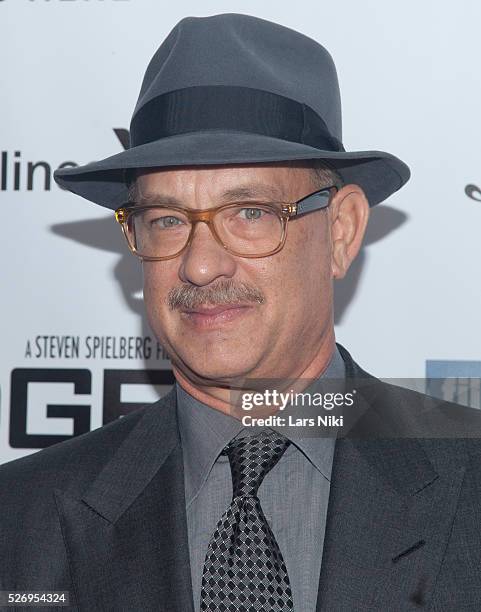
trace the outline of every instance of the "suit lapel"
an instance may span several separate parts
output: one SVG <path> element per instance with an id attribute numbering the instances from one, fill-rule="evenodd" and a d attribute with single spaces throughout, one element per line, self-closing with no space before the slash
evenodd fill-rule
<path id="1" fill-rule="evenodd" d="M 350 436 L 336 441 L 323 556 L 316 611 L 364 610 L 375 611 L 428 609 L 451 529 L 465 468 L 454 460 L 449 452 L 445 461 L 436 462 L 436 469 L 429 458 L 422 441 L 410 438 L 367 439 L 365 426 L 359 425 L 363 435 L 357 438 L 355 427 Z M 366 375 L 354 363 L 347 352 L 342 349 L 348 375 Z M 364 421 L 369 421 L 369 405 L 359 407 Z M 391 410 L 401 410 L 403 406 L 395 405 Z"/>
<path id="2" fill-rule="evenodd" d="M 449 536 L 464 472 L 464 467 L 450 467 L 437 474 L 427 460 L 417 441 L 407 440 L 389 440 L 373 442 L 363 440 L 341 439 L 336 444 L 317 606 L 317 611 L 357 610 L 382 611 L 393 609 L 400 610 L 415 610 L 429 603 Z"/>
<path id="3" fill-rule="evenodd" d="M 57 505 L 69 559 L 75 598 L 81 611 L 130 610 L 181 612 L 192 612 L 193 608 L 185 507 L 182 454 L 177 426 L 174 394 L 170 393 L 167 397 L 148 409 L 85 494 L 78 499 L 62 491 L 56 491 Z"/>

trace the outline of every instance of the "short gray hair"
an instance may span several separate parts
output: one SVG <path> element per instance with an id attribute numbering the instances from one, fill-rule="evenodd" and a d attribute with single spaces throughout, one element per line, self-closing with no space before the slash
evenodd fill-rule
<path id="1" fill-rule="evenodd" d="M 296 160 L 285 162 L 291 167 L 296 167 L 305 168 L 311 170 L 314 183 L 314 186 L 319 189 L 328 186 L 335 186 L 339 189 L 344 185 L 344 181 L 332 163 L 324 159 L 312 159 L 310 160 Z"/>

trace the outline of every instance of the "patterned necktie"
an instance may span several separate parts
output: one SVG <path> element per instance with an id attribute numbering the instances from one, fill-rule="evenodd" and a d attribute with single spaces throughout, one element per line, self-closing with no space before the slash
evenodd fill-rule
<path id="1" fill-rule="evenodd" d="M 263 611 L 276 612 L 294 610 L 288 573 L 281 552 L 262 510 L 257 494 L 258 489 L 265 476 L 279 460 L 290 442 L 282 436 L 272 431 L 264 431 L 257 435 L 232 440 L 221 453 L 228 455 L 232 474 L 233 488 L 233 498 L 230 506 L 221 518 L 210 541 L 206 556 L 202 581 L 200 610 L 210 612 L 252 612 Z"/>

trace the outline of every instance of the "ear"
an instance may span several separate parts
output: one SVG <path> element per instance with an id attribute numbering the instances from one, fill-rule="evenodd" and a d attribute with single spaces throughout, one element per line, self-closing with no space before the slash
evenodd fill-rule
<path id="1" fill-rule="evenodd" d="M 333 197 L 329 208 L 331 236 L 331 266 L 333 278 L 339 279 L 343 278 L 360 249 L 365 232 L 369 215 L 369 203 L 361 187 L 354 184 L 350 184 L 341 188 Z"/>

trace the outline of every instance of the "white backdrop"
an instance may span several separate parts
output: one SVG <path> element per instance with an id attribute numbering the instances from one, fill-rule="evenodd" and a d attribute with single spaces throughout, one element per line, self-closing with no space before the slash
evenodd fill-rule
<path id="1" fill-rule="evenodd" d="M 150 0 L 0 0 L 0 47 L 2 54 L 0 113 L 0 208 L 2 224 L 0 398 L 0 462 L 13 459 L 68 436 L 91 429 L 114 417 L 106 409 L 125 411 L 165 390 L 142 384 L 142 369 L 156 370 L 156 383 L 169 385 L 168 365 L 142 317 L 140 265 L 128 252 L 111 213 L 58 188 L 51 178 L 52 171 L 64 162 L 83 164 L 122 150 L 115 129 L 127 129 L 144 71 L 153 52 L 178 20 L 188 15 L 202 16 L 225 12 L 241 12 L 276 21 L 315 38 L 331 52 L 338 70 L 343 106 L 344 146 L 351 150 L 380 149 L 394 153 L 411 165 L 412 177 L 407 186 L 373 211 L 365 248 L 347 279 L 337 286 L 337 336 L 362 366 L 380 377 L 421 377 L 430 372 L 440 376 L 481 377 L 481 334 L 478 327 L 481 206 L 480 124 L 481 76 L 481 4 L 475 0 L 406 0 L 402 3 L 379 0 L 299 0 L 295 3 L 179 0 L 173 3 Z M 144 350 L 138 355 L 121 352 L 121 341 L 135 345 L 138 336 Z M 92 351 L 95 336 L 104 344 L 104 353 Z M 38 164 L 28 185 L 29 164 Z"/>

